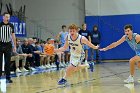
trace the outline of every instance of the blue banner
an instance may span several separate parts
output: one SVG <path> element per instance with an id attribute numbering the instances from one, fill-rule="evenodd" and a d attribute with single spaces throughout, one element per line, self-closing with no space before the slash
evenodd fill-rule
<path id="1" fill-rule="evenodd" d="M 10 20 L 10 24 L 11 22 L 14 26 L 15 35 L 18 37 L 26 37 L 26 23 L 22 21 L 20 21 L 18 17 L 14 16 L 11 16 Z M 1 17 L 0 15 L 0 21 L 4 20 L 3 19 L 2 15 Z"/>

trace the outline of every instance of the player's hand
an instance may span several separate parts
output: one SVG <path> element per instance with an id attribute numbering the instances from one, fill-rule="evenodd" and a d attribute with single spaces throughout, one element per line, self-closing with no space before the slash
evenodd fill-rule
<path id="1" fill-rule="evenodd" d="M 54 49 L 54 53 L 58 53 L 60 51 L 58 49 Z"/>
<path id="2" fill-rule="evenodd" d="M 96 45 L 94 49 L 98 49 L 99 47 L 99 45 L 97 45 L 97 47 Z"/>
<path id="3" fill-rule="evenodd" d="M 98 50 L 102 51 L 107 51 L 107 49 L 105 48 L 103 48 Z"/>

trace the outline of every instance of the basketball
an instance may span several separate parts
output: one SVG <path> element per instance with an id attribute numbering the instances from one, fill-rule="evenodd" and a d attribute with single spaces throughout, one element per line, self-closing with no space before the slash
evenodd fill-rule
<path id="1" fill-rule="evenodd" d="M 51 44 L 46 44 L 44 47 L 44 53 L 48 55 L 53 55 L 54 53 L 54 46 Z"/>

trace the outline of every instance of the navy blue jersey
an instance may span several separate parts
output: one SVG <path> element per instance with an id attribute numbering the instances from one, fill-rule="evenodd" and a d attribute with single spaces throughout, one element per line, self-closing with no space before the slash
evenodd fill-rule
<path id="1" fill-rule="evenodd" d="M 84 36 L 89 40 L 88 36 L 89 37 L 90 36 L 90 32 L 87 30 L 80 30 L 79 33 L 80 35 Z"/>
<path id="2" fill-rule="evenodd" d="M 99 31 L 93 31 L 90 33 L 91 39 L 92 44 L 100 44 L 100 42 L 101 36 Z"/>

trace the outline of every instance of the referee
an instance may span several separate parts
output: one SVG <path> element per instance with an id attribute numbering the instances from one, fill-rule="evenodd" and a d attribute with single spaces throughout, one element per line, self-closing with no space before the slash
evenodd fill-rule
<path id="1" fill-rule="evenodd" d="M 15 51 L 16 53 L 16 43 L 14 31 L 14 26 L 10 23 L 9 22 L 10 18 L 10 14 L 6 12 L 3 14 L 3 20 L 4 21 L 0 22 L 0 78 L 2 75 L 2 67 L 3 59 L 2 61 L 3 57 L 3 53 L 4 54 L 5 62 L 5 66 L 6 82 L 8 83 L 12 83 L 13 81 L 11 80 L 10 73 L 10 63 L 12 48 L 14 53 Z M 12 43 L 11 40 L 13 39 L 14 45 L 13 49 L 12 47 Z"/>

